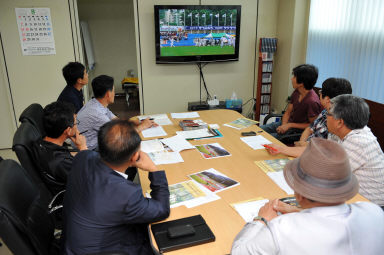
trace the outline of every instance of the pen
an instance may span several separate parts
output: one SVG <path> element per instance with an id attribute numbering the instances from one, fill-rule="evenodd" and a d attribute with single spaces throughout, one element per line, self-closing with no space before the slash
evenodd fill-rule
<path id="1" fill-rule="evenodd" d="M 277 152 L 278 151 L 274 148 L 266 144 L 261 145 L 264 146 L 264 147 L 273 151 Z"/>
<path id="2" fill-rule="evenodd" d="M 79 133 L 81 135 L 89 131 L 87 130 L 84 131 Z"/>

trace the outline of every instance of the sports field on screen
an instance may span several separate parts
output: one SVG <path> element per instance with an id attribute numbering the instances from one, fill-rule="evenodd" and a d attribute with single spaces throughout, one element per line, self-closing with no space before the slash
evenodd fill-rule
<path id="1" fill-rule="evenodd" d="M 219 45 L 217 46 L 205 46 L 201 47 L 197 46 L 189 46 L 167 47 L 162 47 L 161 50 L 161 56 L 182 56 L 201 55 L 215 55 L 234 54 L 235 50 L 233 46 L 223 46 L 223 48 L 222 49 Z"/>

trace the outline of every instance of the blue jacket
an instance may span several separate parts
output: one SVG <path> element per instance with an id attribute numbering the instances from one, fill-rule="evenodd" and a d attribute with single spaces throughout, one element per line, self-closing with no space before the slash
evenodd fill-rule
<path id="1" fill-rule="evenodd" d="M 104 164 L 101 160 L 98 153 L 93 151 L 82 151 L 75 157 L 67 185 L 64 201 L 64 217 L 63 242 L 65 254 L 86 254 L 107 251 L 123 251 L 129 254 L 153 254 L 149 243 L 148 224 L 167 218 L 170 212 L 168 183 L 164 171 L 149 173 L 149 179 L 151 183 L 151 198 L 144 197 L 140 186 L 126 179 Z"/>

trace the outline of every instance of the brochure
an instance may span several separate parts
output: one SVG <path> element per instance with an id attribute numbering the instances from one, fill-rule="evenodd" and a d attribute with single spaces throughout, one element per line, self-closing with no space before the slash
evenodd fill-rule
<path id="1" fill-rule="evenodd" d="M 259 123 L 260 122 L 249 119 L 245 118 L 240 118 L 238 119 L 233 121 L 229 123 L 223 125 L 233 128 L 238 129 L 240 129 L 246 128 Z"/>
<path id="2" fill-rule="evenodd" d="M 230 188 L 234 187 L 240 184 L 240 183 L 228 177 L 216 170 L 212 168 L 207 170 L 206 170 L 193 174 L 189 175 L 189 177 L 212 192 L 217 192 Z"/>
<path id="3" fill-rule="evenodd" d="M 232 155 L 227 151 L 218 143 L 215 143 L 211 144 L 199 145 L 195 146 L 204 158 L 209 159 L 220 157 L 228 156 Z"/>

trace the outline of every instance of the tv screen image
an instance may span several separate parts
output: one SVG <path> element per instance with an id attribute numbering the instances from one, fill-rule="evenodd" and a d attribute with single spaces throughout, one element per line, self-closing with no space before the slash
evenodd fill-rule
<path id="1" fill-rule="evenodd" d="M 220 6 L 214 6 L 195 5 L 191 6 L 155 6 L 156 57 L 157 63 L 190 62 L 230 61 L 238 60 L 239 43 L 240 35 L 240 15 L 241 7 L 224 5 Z"/>

